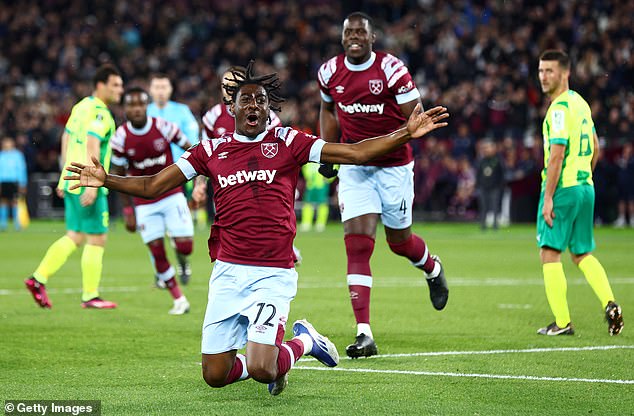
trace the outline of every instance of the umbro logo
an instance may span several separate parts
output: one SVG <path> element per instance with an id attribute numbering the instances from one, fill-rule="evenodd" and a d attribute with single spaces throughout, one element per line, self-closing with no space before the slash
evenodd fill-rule
<path id="1" fill-rule="evenodd" d="M 225 151 L 218 154 L 218 159 L 226 159 L 229 152 Z"/>
<path id="2" fill-rule="evenodd" d="M 339 85 L 335 87 L 335 91 L 340 94 L 344 92 L 344 86 Z"/>

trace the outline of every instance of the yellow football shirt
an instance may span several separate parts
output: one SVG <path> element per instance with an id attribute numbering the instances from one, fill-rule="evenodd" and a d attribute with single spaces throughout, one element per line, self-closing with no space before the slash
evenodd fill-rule
<path id="1" fill-rule="evenodd" d="M 100 140 L 100 162 L 106 171 L 109 170 L 111 155 L 111 150 L 109 142 L 116 129 L 115 121 L 105 103 L 95 96 L 90 96 L 83 99 L 73 107 L 70 117 L 65 127 L 65 130 L 69 136 L 67 144 L 65 165 L 60 178 L 58 186 L 68 192 L 76 194 L 81 194 L 81 188 L 70 191 L 69 187 L 78 181 L 67 181 L 62 178 L 67 174 L 66 168 L 72 162 L 77 162 L 89 165 L 92 165 L 92 161 L 88 160 L 87 153 L 87 144 L 88 136 L 92 136 Z"/>
<path id="2" fill-rule="evenodd" d="M 586 184 L 593 185 L 591 164 L 594 151 L 594 137 L 595 129 L 589 105 L 579 94 L 572 90 L 567 90 L 552 101 L 543 123 L 544 153 L 544 169 L 542 173 L 542 188 L 545 187 L 547 168 L 550 152 L 550 146 L 554 144 L 564 145 L 566 147 L 561 176 L 557 188 L 563 188 Z"/>

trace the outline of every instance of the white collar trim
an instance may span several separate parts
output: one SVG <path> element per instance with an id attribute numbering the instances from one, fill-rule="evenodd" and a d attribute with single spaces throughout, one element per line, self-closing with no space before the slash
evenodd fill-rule
<path id="1" fill-rule="evenodd" d="M 233 138 L 237 141 L 247 143 L 259 142 L 262 141 L 265 136 L 268 132 L 269 131 L 265 130 L 254 138 L 239 134 L 236 132 L 233 133 Z"/>
<path id="2" fill-rule="evenodd" d="M 152 117 L 147 117 L 147 121 L 145 126 L 139 129 L 135 128 L 131 123 L 130 121 L 127 122 L 127 126 L 130 131 L 131 132 L 136 135 L 140 136 L 144 135 L 148 133 L 152 125 Z"/>
<path id="3" fill-rule="evenodd" d="M 369 68 L 374 62 L 376 58 L 376 55 L 374 51 L 371 54 L 370 58 L 365 62 L 361 64 L 352 64 L 352 63 L 348 61 L 347 57 L 344 58 L 344 63 L 347 69 L 351 71 L 363 71 Z"/>

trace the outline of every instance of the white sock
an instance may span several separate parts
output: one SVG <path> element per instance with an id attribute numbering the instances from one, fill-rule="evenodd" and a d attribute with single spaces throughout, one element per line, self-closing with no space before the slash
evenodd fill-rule
<path id="1" fill-rule="evenodd" d="M 373 339 L 373 336 L 371 328 L 370 329 L 370 324 L 366 323 L 358 323 L 357 326 L 357 336 L 361 334 L 364 334 L 369 337 Z"/>
<path id="2" fill-rule="evenodd" d="M 236 354 L 236 359 L 241 361 L 243 370 L 241 375 L 238 379 L 238 381 L 244 380 L 248 378 L 249 376 L 247 369 L 246 357 L 245 356 L 241 354 Z"/>
<path id="3" fill-rule="evenodd" d="M 297 338 L 302 342 L 304 346 L 304 350 L 303 354 L 305 355 L 309 353 L 312 349 L 313 345 L 313 341 L 311 337 L 307 334 L 306 333 L 302 333 L 295 337 Z"/>
<path id="4" fill-rule="evenodd" d="M 435 261 L 434 267 L 431 273 L 427 274 L 426 278 L 428 279 L 432 279 L 436 277 L 440 274 L 441 269 L 440 264 L 439 262 Z"/>

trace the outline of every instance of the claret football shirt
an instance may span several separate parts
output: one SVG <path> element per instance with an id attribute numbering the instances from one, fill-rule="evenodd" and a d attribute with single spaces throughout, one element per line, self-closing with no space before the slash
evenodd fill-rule
<path id="1" fill-rule="evenodd" d="M 319 163 L 324 141 L 316 137 L 288 127 L 279 127 L 262 133 L 253 139 L 236 133 L 228 134 L 216 139 L 203 139 L 200 144 L 192 147 L 178 160 L 177 165 L 188 180 L 198 175 L 207 176 L 213 189 L 216 215 L 209 242 L 210 253 L 212 260 L 216 258 L 226 262 L 249 265 L 289 268 L 293 267 L 292 243 L 296 233 L 296 222 L 294 210 L 294 194 L 301 166 L 309 162 Z"/>

